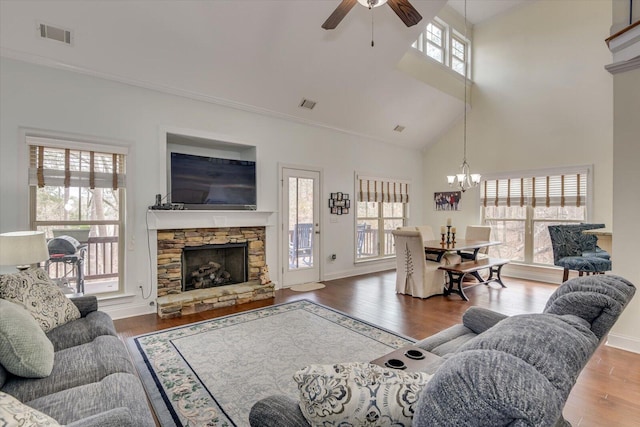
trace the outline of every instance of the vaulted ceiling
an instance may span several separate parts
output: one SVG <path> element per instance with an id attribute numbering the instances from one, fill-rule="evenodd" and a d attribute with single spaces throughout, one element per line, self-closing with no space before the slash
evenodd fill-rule
<path id="1" fill-rule="evenodd" d="M 420 149 L 429 145 L 461 116 L 462 101 L 397 70 L 397 64 L 426 25 L 445 4 L 446 0 L 410 0 L 424 18 L 418 25 L 407 29 L 389 7 L 383 6 L 372 11 L 357 4 L 334 31 L 326 31 L 320 27 L 341 0 L 207 0 L 161 1 L 59 0 L 19 1 L 0 0 L 0 54 L 5 57 L 68 69 L 242 109 L 340 130 L 393 144 Z M 472 22 L 487 18 L 522 0 L 470 0 L 468 15 Z M 40 38 L 37 29 L 40 22 L 73 31 L 72 46 Z M 318 103 L 313 110 L 298 107 L 304 97 Z M 451 0 L 451 7 L 462 12 L 462 0 Z M 402 133 L 392 131 L 397 124 L 406 127 Z M 371 47 L 372 35 L 376 47 Z"/>

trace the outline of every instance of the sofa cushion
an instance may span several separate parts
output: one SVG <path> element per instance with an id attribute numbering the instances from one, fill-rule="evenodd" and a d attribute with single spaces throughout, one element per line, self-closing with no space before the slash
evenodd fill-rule
<path id="1" fill-rule="evenodd" d="M 50 281 L 42 269 L 28 269 L 21 272 L 0 276 L 0 298 L 21 304 L 27 308 L 31 314 L 39 323 L 43 330 L 47 332 L 69 321 L 80 318 L 80 313 L 78 309 L 64 294 L 61 289 Z"/>
<path id="2" fill-rule="evenodd" d="M 91 342 L 56 352 L 52 371 L 48 377 L 40 379 L 9 378 L 4 386 L 3 390 L 11 394 L 24 402 L 77 386 L 99 381 L 113 373 L 134 373 L 135 371 L 126 348 L 118 338 L 113 336 L 101 336 Z"/>
<path id="3" fill-rule="evenodd" d="M 562 315 L 571 314 L 579 317 L 589 322 L 591 329 L 599 339 L 603 339 L 635 293 L 635 287 L 625 279 L 614 275 L 598 275 L 572 279 L 566 282 L 555 291 L 549 299 L 544 310 L 545 313 Z"/>
<path id="4" fill-rule="evenodd" d="M 42 427 L 51 427 L 60 426 L 60 424 L 50 417 L 22 403 L 10 395 L 0 392 L 0 426 Z"/>
<path id="5" fill-rule="evenodd" d="M 473 350 L 495 350 L 508 353 L 522 360 L 537 370 L 556 388 L 560 391 L 565 399 L 568 395 L 580 372 L 597 347 L 598 339 L 591 331 L 587 322 L 577 317 L 569 315 L 562 316 L 547 314 L 527 314 L 513 316 L 503 320 L 492 328 L 460 347 L 458 353 Z"/>
<path id="6" fill-rule="evenodd" d="M 36 321 L 23 306 L 4 300 L 0 298 L 0 364 L 8 371 L 15 375 L 22 377 L 39 378 L 48 376 L 52 372 L 54 361 L 54 351 L 53 346 Z"/>
<path id="7" fill-rule="evenodd" d="M 432 375 L 422 372 L 404 372 L 366 363 L 351 363 L 347 364 L 323 365 L 311 365 L 295 373 L 294 377 L 300 392 L 300 408 L 304 416 L 312 426 L 368 425 L 389 426 L 411 425 L 412 419 L 419 394 Z"/>
<path id="8" fill-rule="evenodd" d="M 87 314 L 86 316 L 57 327 L 46 334 L 53 344 L 56 351 L 58 351 L 93 341 L 97 337 L 106 335 L 117 336 L 115 327 L 111 318 L 107 313 L 99 311 L 94 311 Z"/>
<path id="9" fill-rule="evenodd" d="M 544 427 L 553 426 L 560 416 L 565 401 L 561 392 L 552 385 L 544 375 L 527 362 L 513 355 L 497 350 L 470 350 L 454 354 L 445 362 L 426 385 L 420 396 L 413 422 L 414 427 L 452 426 L 461 427 L 494 426 L 531 426 Z"/>
<path id="10" fill-rule="evenodd" d="M 508 317 L 503 314 L 495 312 L 491 310 L 476 306 L 472 306 L 463 313 L 462 321 L 465 326 L 470 329 L 476 334 L 482 333 L 492 327 L 500 321 Z"/>
<path id="11" fill-rule="evenodd" d="M 454 352 L 461 346 L 477 336 L 477 334 L 462 324 L 456 324 L 436 334 L 415 343 L 415 346 L 419 347 L 425 350 L 442 357 Z"/>
<path id="12" fill-rule="evenodd" d="M 83 419 L 91 418 L 108 411 L 119 408 L 127 408 L 132 420 L 128 425 L 139 427 L 156 427 L 147 403 L 145 392 L 137 376 L 129 373 L 116 373 L 108 376 L 100 381 L 60 391 L 25 403 L 34 408 L 52 417 L 62 424 L 72 424 L 84 427 Z M 114 415 L 121 416 L 121 412 Z"/>

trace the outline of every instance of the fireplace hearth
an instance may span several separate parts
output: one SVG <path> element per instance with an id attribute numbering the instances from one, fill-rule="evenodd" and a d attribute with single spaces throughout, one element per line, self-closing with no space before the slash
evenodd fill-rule
<path id="1" fill-rule="evenodd" d="M 238 227 L 163 229 L 157 231 L 157 313 L 162 318 L 170 318 L 274 297 L 274 283 L 264 285 L 260 284 L 260 274 L 265 265 L 265 227 L 261 226 Z"/>

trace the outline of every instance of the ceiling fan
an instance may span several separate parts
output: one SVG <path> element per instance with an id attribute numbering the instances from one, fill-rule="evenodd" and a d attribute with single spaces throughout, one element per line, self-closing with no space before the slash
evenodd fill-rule
<path id="1" fill-rule="evenodd" d="M 325 22 L 323 23 L 322 28 L 328 30 L 335 29 L 337 26 L 357 2 L 370 9 L 387 3 L 404 23 L 408 27 L 412 26 L 418 23 L 422 18 L 418 11 L 410 4 L 408 0 L 343 0 Z"/>

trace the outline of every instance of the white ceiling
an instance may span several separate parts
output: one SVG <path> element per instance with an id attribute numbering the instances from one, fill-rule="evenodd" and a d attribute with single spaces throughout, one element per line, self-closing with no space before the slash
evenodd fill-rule
<path id="1" fill-rule="evenodd" d="M 231 106 L 339 130 L 407 147 L 425 148 L 461 116 L 462 107 L 460 101 L 397 70 L 396 65 L 429 21 L 445 4 L 446 0 L 411 0 L 424 19 L 417 25 L 408 29 L 387 5 L 373 10 L 375 48 L 370 46 L 372 29 L 371 11 L 357 4 L 334 31 L 322 30 L 321 25 L 341 0 L 214 0 L 152 1 L 68 0 L 13 1 L 0 0 L 0 52 L 2 56 L 71 69 L 117 80 Z M 469 0 L 468 18 L 475 24 L 524 0 Z M 39 22 L 73 30 L 73 46 L 39 38 L 36 29 Z M 298 107 L 303 97 L 318 102 L 313 111 Z M 451 0 L 453 9 L 464 11 L 463 0 Z M 407 127 L 402 134 L 392 131 L 397 124 Z"/>

